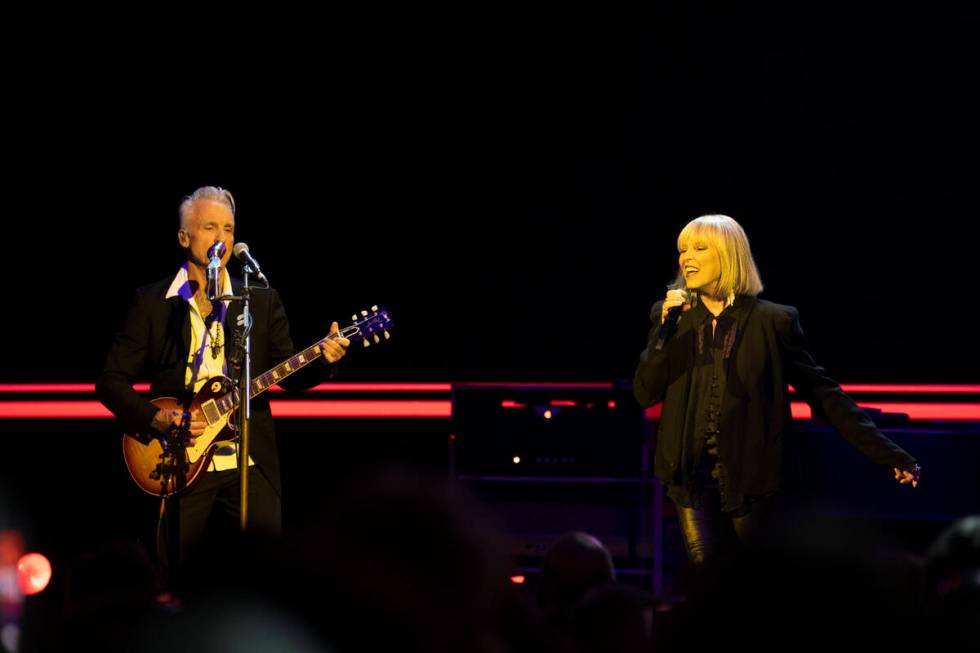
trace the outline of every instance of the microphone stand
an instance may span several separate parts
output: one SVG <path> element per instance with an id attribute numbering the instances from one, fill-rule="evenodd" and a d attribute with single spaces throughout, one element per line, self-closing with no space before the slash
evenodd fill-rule
<path id="1" fill-rule="evenodd" d="M 243 305 L 241 330 L 235 335 L 238 348 L 233 365 L 239 367 L 238 390 L 239 409 L 238 426 L 238 458 L 240 485 L 240 529 L 245 532 L 248 521 L 248 490 L 249 484 L 248 475 L 250 447 L 251 395 L 250 378 L 251 359 L 250 336 L 253 324 L 250 308 L 250 295 L 249 274 L 255 271 L 246 264 L 243 268 L 243 284 L 241 296 L 225 296 L 220 299 L 242 300 Z"/>
<path id="2" fill-rule="evenodd" d="M 244 281 L 242 290 L 243 316 L 241 347 L 243 358 L 239 383 L 240 391 L 239 443 L 240 505 L 240 531 L 245 532 L 248 521 L 248 470 L 249 464 L 251 405 L 250 378 L 250 365 L 251 361 L 250 348 L 250 336 L 252 328 L 252 317 L 250 311 L 250 297 L 249 276 L 250 268 L 246 265 L 243 269 L 243 275 Z"/>
<path id="3" fill-rule="evenodd" d="M 251 376 L 251 346 L 252 316 L 250 310 L 250 301 L 251 289 L 249 283 L 249 274 L 255 272 L 246 263 L 243 267 L 243 285 L 241 297 L 243 304 L 243 318 L 242 329 L 239 335 L 239 355 L 243 359 L 240 367 L 239 390 L 239 438 L 238 457 L 240 484 L 240 527 L 242 532 L 246 531 L 248 520 L 248 499 L 249 479 L 248 475 L 250 450 L 251 394 L 250 382 Z"/>

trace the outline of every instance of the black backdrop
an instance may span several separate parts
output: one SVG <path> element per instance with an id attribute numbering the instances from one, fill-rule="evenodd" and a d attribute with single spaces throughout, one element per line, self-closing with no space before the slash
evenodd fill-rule
<path id="1" fill-rule="evenodd" d="M 30 71 L 15 70 L 9 83 L 5 173 L 7 302 L 2 380 L 92 381 L 134 286 L 174 273 L 179 263 L 176 209 L 183 195 L 209 182 L 232 189 L 238 201 L 238 240 L 247 241 L 286 301 L 298 345 L 324 334 L 329 321 L 376 302 L 389 307 L 396 321 L 392 343 L 347 361 L 344 374 L 351 380 L 590 380 L 628 377 L 645 342 L 648 310 L 674 272 L 676 235 L 687 220 L 706 212 L 729 213 L 746 227 L 767 287 L 762 298 L 797 305 L 817 359 L 840 381 L 975 381 L 967 316 L 977 277 L 973 274 L 977 128 L 973 90 L 978 60 L 973 19 L 920 8 L 881 11 L 824 3 L 803 3 L 790 8 L 657 10 L 642 19 L 560 24 L 503 18 L 334 23 L 322 32 L 298 19 L 272 43 L 257 33 L 219 34 L 214 43 L 188 32 L 153 58 L 101 45 L 72 49 Z"/>

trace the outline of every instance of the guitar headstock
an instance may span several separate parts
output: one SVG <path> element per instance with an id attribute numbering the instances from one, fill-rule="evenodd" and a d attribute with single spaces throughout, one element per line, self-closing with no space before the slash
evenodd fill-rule
<path id="1" fill-rule="evenodd" d="M 382 338 L 389 339 L 390 335 L 388 331 L 392 324 L 392 319 L 388 311 L 375 305 L 368 310 L 362 310 L 360 315 L 356 314 L 352 315 L 352 324 L 341 331 L 341 335 L 353 341 L 362 339 L 365 347 L 370 346 L 371 342 L 378 343 Z"/>

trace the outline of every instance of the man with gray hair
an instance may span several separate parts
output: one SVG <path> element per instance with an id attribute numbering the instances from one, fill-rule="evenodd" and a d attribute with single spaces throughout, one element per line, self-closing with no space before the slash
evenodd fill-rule
<path id="1" fill-rule="evenodd" d="M 229 366 L 241 349 L 233 334 L 243 312 L 242 301 L 208 299 L 206 275 L 211 247 L 223 242 L 218 296 L 240 295 L 241 280 L 230 277 L 226 267 L 234 246 L 235 204 L 231 193 L 219 187 L 204 186 L 185 198 L 179 208 L 180 221 L 177 237 L 187 259 L 176 274 L 137 289 L 121 331 L 117 333 L 96 386 L 99 399 L 121 421 L 124 432 L 157 438 L 181 425 L 184 411 L 160 409 L 133 389 L 134 381 L 150 379 L 150 397 L 191 397 L 214 377 L 229 376 Z M 181 563 L 189 557 L 212 520 L 231 532 L 239 522 L 239 474 L 236 447 L 228 446 L 217 450 L 204 474 L 191 491 L 181 496 L 169 510 L 170 538 Z M 252 401 L 249 467 L 249 529 L 274 534 L 281 532 L 281 485 L 275 435 L 267 395 L 261 394 Z M 261 371 L 275 367 L 297 353 L 289 333 L 288 319 L 278 294 L 273 288 L 252 288 L 251 369 Z M 337 322 L 332 323 L 329 336 L 320 343 L 323 363 L 308 364 L 278 382 L 288 389 L 305 389 L 335 374 L 335 364 L 345 353 L 350 341 L 340 336 Z M 190 413 L 189 444 L 204 433 L 207 424 L 198 410 Z"/>

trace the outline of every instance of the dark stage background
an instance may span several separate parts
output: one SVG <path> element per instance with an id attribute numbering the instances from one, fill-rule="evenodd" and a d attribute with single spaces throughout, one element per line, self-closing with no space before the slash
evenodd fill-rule
<path id="1" fill-rule="evenodd" d="M 180 198 L 204 183 L 229 187 L 238 199 L 238 240 L 247 242 L 285 299 L 298 345 L 323 335 L 330 321 L 375 303 L 388 306 L 397 322 L 389 346 L 349 357 L 343 372 L 349 380 L 591 380 L 629 377 L 647 335 L 648 311 L 676 270 L 675 235 L 687 221 L 705 212 L 729 213 L 746 227 L 766 285 L 763 299 L 796 305 L 817 359 L 841 382 L 961 382 L 977 380 L 966 317 L 975 285 L 975 184 L 979 130 L 973 93 L 977 60 L 974 19 L 917 8 L 860 9 L 847 4 L 808 3 L 794 8 L 661 10 L 624 22 L 535 23 L 490 18 L 437 28 L 424 21 L 335 24 L 323 33 L 300 27 L 252 50 L 247 33 L 172 51 L 175 58 L 127 56 L 100 44 L 12 78 L 5 141 L 6 262 L 14 297 L 5 311 L 2 380 L 92 381 L 135 286 L 173 274 L 181 260 L 175 236 Z"/>

